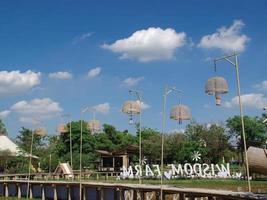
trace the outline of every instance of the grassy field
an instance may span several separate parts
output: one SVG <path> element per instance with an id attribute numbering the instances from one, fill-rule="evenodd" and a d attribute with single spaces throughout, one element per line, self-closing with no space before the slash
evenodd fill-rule
<path id="1" fill-rule="evenodd" d="M 248 188 L 247 181 L 245 180 L 223 179 L 173 179 L 169 180 L 164 180 L 162 184 L 167 185 L 178 187 L 200 188 L 215 189 L 223 190 L 240 191 L 248 191 Z M 83 181 L 90 182 L 94 182 L 115 183 L 125 183 L 138 184 L 138 179 L 136 179 L 116 180 L 116 177 L 112 177 L 100 176 L 96 179 L 96 177 L 92 176 L 88 179 L 87 179 Z M 267 195 L 267 179 L 258 179 L 260 180 L 255 180 L 251 181 L 251 184 L 252 192 L 259 193 L 266 193 Z M 160 180 L 158 179 L 143 179 L 141 183 L 146 184 L 158 185 L 160 184 Z M 62 179 L 62 181 L 67 181 L 64 179 Z M 73 181 L 77 181 L 79 180 L 75 180 Z"/>
<path id="2" fill-rule="evenodd" d="M 171 180 L 164 180 L 163 183 L 165 185 L 169 185 L 179 187 L 200 188 L 217 189 L 221 190 L 242 191 L 247 191 L 247 181 L 243 180 L 221 179 L 209 179 L 211 180 L 203 179 L 173 179 Z M 267 193 L 267 180 L 261 180 L 257 181 L 251 181 L 252 192 L 259 193 Z M 108 180 L 100 180 L 101 182 L 120 183 L 138 183 L 138 180 L 115 180 L 110 179 Z M 158 185 L 160 184 L 160 180 L 151 180 L 145 179 L 141 181 L 143 182 L 141 183 L 146 184 Z"/>

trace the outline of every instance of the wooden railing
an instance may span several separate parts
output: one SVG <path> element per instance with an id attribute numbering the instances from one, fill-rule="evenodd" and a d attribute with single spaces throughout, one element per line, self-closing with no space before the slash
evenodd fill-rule
<path id="1" fill-rule="evenodd" d="M 38 181 L 32 180 L 28 182 L 27 180 L 0 180 L 0 196 L 21 198 L 26 197 L 28 185 L 29 182 L 29 198 L 38 198 L 43 200 L 48 199 L 61 200 L 79 200 L 79 181 Z M 161 187 L 157 185 L 121 184 L 117 184 L 97 182 L 88 182 L 82 181 L 82 200 L 159 200 L 160 198 Z M 245 199 L 267 199 L 267 195 L 262 195 L 251 193 L 216 190 L 193 188 L 188 188 L 164 186 L 162 188 L 163 196 L 163 200 L 203 200 L 205 199 L 210 200 L 214 199 L 218 200 Z"/>

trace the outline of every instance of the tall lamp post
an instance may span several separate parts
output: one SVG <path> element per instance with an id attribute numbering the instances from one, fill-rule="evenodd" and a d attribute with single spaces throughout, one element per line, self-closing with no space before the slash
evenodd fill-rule
<path id="1" fill-rule="evenodd" d="M 238 96 L 240 114 L 242 131 L 243 144 L 244 148 L 245 159 L 246 171 L 248 185 L 248 189 L 249 193 L 251 190 L 251 186 L 249 176 L 249 168 L 247 152 L 246 138 L 244 124 L 243 112 L 243 108 L 241 98 L 240 85 L 239 68 L 238 59 L 238 55 L 237 53 L 233 53 L 233 54 L 220 57 L 214 59 L 214 62 L 215 72 L 217 67 L 216 66 L 217 62 L 224 61 L 226 61 L 235 67 L 236 73 L 237 92 Z M 206 84 L 206 85 L 205 89 L 207 94 L 211 95 L 215 95 L 216 101 L 216 105 L 221 105 L 221 99 L 220 94 L 223 94 L 228 92 L 228 86 L 226 81 L 224 78 L 216 76 L 217 77 L 210 78 Z"/>
<path id="2" fill-rule="evenodd" d="M 86 107 L 81 110 L 81 114 L 80 129 L 80 164 L 79 168 L 80 172 L 79 175 L 80 173 L 79 186 L 79 199 L 82 200 L 82 179 L 81 181 L 82 177 L 82 155 L 83 139 L 83 117 L 84 113 L 88 112 L 90 108 L 88 106 Z"/>
<path id="3" fill-rule="evenodd" d="M 162 122 L 161 143 L 161 182 L 160 199 L 163 200 L 163 187 L 162 189 L 163 183 L 163 179 L 164 161 L 164 136 L 166 124 L 166 109 L 167 97 L 170 93 L 175 92 L 178 94 L 180 94 L 183 92 L 180 90 L 176 89 L 176 87 L 172 87 L 166 86 L 164 92 L 163 99 L 163 103 Z M 190 110 L 189 109 L 186 105 L 182 105 L 181 102 L 181 98 L 179 98 L 179 104 L 173 107 L 171 111 L 170 118 L 174 120 L 177 120 L 179 124 L 181 124 L 183 120 L 190 120 L 191 118 Z"/>
<path id="4" fill-rule="evenodd" d="M 72 169 L 73 165 L 73 161 L 72 148 L 72 125 L 71 114 L 62 114 L 61 116 L 62 122 L 62 124 L 58 125 L 57 130 L 57 132 L 63 134 L 68 132 L 67 124 L 66 126 L 63 122 L 64 121 L 63 118 L 68 118 L 69 124 L 69 136 L 70 144 L 69 142 L 70 148 L 70 165 Z"/>
<path id="5" fill-rule="evenodd" d="M 29 162 L 28 175 L 27 192 L 27 198 L 29 198 L 30 181 L 31 169 L 32 164 L 32 160 L 33 154 L 32 156 L 33 150 L 33 145 L 34 139 L 34 135 L 37 135 L 41 137 L 44 137 L 47 133 L 45 129 L 41 127 L 38 127 L 36 126 L 42 124 L 42 121 L 38 119 L 33 119 L 33 130 L 31 132 L 31 140 L 30 149 Z"/>
<path id="6" fill-rule="evenodd" d="M 140 169 L 139 180 L 139 184 L 143 183 L 142 182 L 141 180 L 142 176 L 142 132 L 141 134 L 142 128 L 141 120 L 142 102 L 142 97 L 140 92 L 135 90 L 129 90 L 129 94 L 132 95 L 136 96 L 137 100 L 133 101 L 126 101 L 123 106 L 122 111 L 122 112 L 127 114 L 130 116 L 129 123 L 132 124 L 133 122 L 133 115 L 139 114 L 139 163 Z"/>

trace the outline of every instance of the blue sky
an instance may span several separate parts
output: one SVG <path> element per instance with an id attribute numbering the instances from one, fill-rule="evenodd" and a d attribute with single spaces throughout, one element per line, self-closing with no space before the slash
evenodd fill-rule
<path id="1" fill-rule="evenodd" d="M 54 129 L 60 121 L 59 113 L 71 113 L 73 119 L 79 120 L 81 108 L 88 106 L 97 106 L 97 111 L 96 117 L 103 123 L 110 123 L 122 130 L 127 129 L 135 131 L 128 123 L 128 117 L 119 112 L 123 102 L 131 98 L 128 93 L 129 89 L 141 90 L 146 107 L 143 111 L 143 122 L 144 126 L 161 129 L 162 100 L 164 85 L 175 86 L 183 91 L 182 102 L 190 107 L 194 119 L 202 123 L 221 122 L 231 116 L 239 113 L 235 98 L 236 94 L 235 75 L 234 68 L 226 63 L 219 63 L 218 74 L 225 77 L 229 84 L 229 93 L 223 96 L 223 106 L 217 108 L 214 104 L 214 97 L 208 96 L 204 93 L 205 80 L 214 75 L 212 58 L 238 50 L 241 54 L 239 58 L 240 62 L 241 90 L 243 97 L 245 114 L 254 116 L 262 113 L 262 107 L 267 104 L 267 88 L 266 65 L 267 49 L 266 2 L 262 0 L 257 2 L 245 1 L 228 1 L 222 2 L 208 1 L 130 1 L 0 1 L 0 116 L 6 124 L 11 137 L 15 137 L 21 126 L 32 127 L 31 118 L 40 118 L 51 134 L 55 134 Z M 174 121 L 167 119 L 167 131 L 184 128 L 187 122 L 179 125 Z M 168 97 L 167 111 L 178 102 L 177 96 L 173 94 Z M 86 113 L 84 117 L 88 120 L 93 117 L 91 113 Z"/>

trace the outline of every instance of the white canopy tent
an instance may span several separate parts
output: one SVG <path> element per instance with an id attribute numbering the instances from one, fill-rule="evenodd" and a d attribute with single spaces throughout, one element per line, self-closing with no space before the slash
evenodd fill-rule
<path id="1" fill-rule="evenodd" d="M 18 145 L 17 145 L 10 139 L 5 135 L 0 135 L 0 151 L 8 151 L 10 152 L 12 156 L 20 156 L 29 157 L 29 154 L 22 153 L 19 149 Z M 35 159 L 39 158 L 36 156 L 32 156 L 32 158 L 37 158 Z"/>

